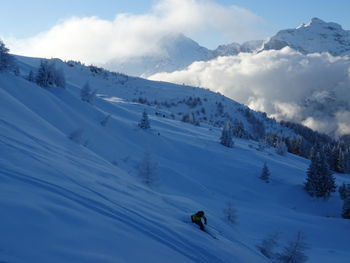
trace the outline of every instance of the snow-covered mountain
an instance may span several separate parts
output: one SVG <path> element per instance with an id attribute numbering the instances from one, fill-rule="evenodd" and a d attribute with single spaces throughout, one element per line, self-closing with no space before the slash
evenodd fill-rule
<path id="1" fill-rule="evenodd" d="M 53 87 L 43 88 L 25 78 L 31 71 L 36 72 L 41 59 L 18 57 L 19 69 L 16 74 L 0 72 L 0 207 L 3 212 L 0 218 L 0 238 L 1 261 L 14 263 L 29 262 L 102 262 L 209 262 L 263 263 L 271 261 L 256 247 L 270 234 L 279 233 L 278 246 L 272 251 L 277 254 L 300 231 L 304 232 L 309 249 L 305 251 L 311 263 L 346 262 L 350 256 L 348 246 L 350 221 L 340 218 L 342 202 L 335 193 L 328 201 L 311 199 L 302 188 L 309 161 L 291 154 L 278 155 L 273 148 L 261 147 L 258 142 L 244 138 L 234 138 L 235 146 L 231 149 L 219 144 L 222 123 L 228 119 L 237 119 L 243 122 L 246 131 L 251 134 L 258 133 L 263 126 L 269 131 L 292 137 L 296 135 L 293 131 L 223 96 L 204 89 L 147 80 L 109 72 L 96 67 L 85 67 L 78 63 L 54 60 L 56 68 L 62 68 L 66 79 L 66 88 Z M 190 223 L 189 216 L 199 210 L 205 210 L 208 220 L 209 235 Z M 92 90 L 98 89 L 98 96 L 92 104 L 81 100 L 81 88 L 88 82 Z M 151 168 L 152 184 L 144 185 L 140 172 L 145 159 Z M 152 128 L 144 131 L 137 126 L 144 109 L 148 112 Z M 226 219 L 227 201 L 232 201 L 236 210 L 237 223 L 233 224 Z M 271 173 L 269 184 L 259 179 L 264 162 L 268 165 Z M 338 184 L 350 181 L 347 175 L 336 175 Z"/>
<path id="2" fill-rule="evenodd" d="M 171 34 L 159 40 L 158 47 L 159 49 L 157 53 L 152 53 L 151 55 L 147 56 L 122 59 L 112 59 L 102 66 L 111 70 L 135 76 L 141 76 L 146 77 L 161 72 L 172 72 L 178 70 L 180 70 L 197 61 L 206 61 L 219 56 L 226 56 L 235 55 L 241 52 L 252 52 L 261 47 L 263 41 L 249 41 L 242 44 L 234 43 L 227 45 L 220 45 L 216 50 L 210 50 L 199 45 L 198 43 L 182 34 Z"/>
<path id="3" fill-rule="evenodd" d="M 241 44 L 235 43 L 233 43 L 225 45 L 221 45 L 217 47 L 218 48 L 213 51 L 213 58 L 215 58 L 219 56 L 231 56 L 236 55 L 241 52 L 249 53 L 260 49 L 262 46 L 264 42 L 263 40 L 254 40 L 252 41 L 248 41 Z"/>
<path id="4" fill-rule="evenodd" d="M 147 56 L 139 57 L 130 57 L 123 59 L 112 59 L 102 66 L 111 70 L 135 76 L 141 76 L 146 77 L 161 72 L 171 72 L 184 69 L 195 61 L 207 61 L 215 58 L 219 56 L 231 56 L 236 55 L 241 52 L 251 52 L 275 49 L 278 50 L 288 46 L 303 53 L 328 52 L 333 55 L 346 55 L 350 53 L 350 31 L 342 29 L 339 24 L 331 22 L 327 23 L 318 18 L 313 18 L 310 23 L 301 25 L 295 29 L 288 29 L 279 31 L 276 35 L 266 40 L 254 40 L 245 42 L 241 44 L 235 43 L 227 44 L 218 46 L 214 51 L 201 46 L 198 43 L 182 34 L 171 34 L 160 39 L 158 45 L 158 50 Z"/>
<path id="5" fill-rule="evenodd" d="M 213 57 L 211 51 L 201 46 L 196 42 L 189 38 L 181 34 L 172 34 L 162 38 L 159 42 L 159 52 L 148 56 L 132 58 L 128 58 L 125 60 L 112 60 L 106 63 L 103 67 L 116 71 L 136 76 L 148 76 L 160 72 L 171 72 L 185 67 L 195 61 L 207 60 Z"/>
<path id="6" fill-rule="evenodd" d="M 286 46 L 288 46 L 303 53 L 315 53 L 328 52 L 335 56 L 350 54 L 350 31 L 342 29 L 342 28 L 339 24 L 331 22 L 325 22 L 318 18 L 313 18 L 309 24 L 303 24 L 295 29 L 282 30 L 265 42 L 263 46 L 262 50 L 268 50 L 272 49 L 279 50 Z"/>

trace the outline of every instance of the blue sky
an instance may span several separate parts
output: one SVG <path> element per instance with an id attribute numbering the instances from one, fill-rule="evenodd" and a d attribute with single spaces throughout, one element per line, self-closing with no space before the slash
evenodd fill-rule
<path id="1" fill-rule="evenodd" d="M 0 28 L 0 36 L 10 36 L 18 38 L 26 38 L 48 29 L 54 25 L 59 21 L 74 16 L 97 16 L 101 18 L 110 20 L 114 18 L 116 14 L 121 13 L 143 14 L 149 12 L 156 0 L 130 0 L 126 1 L 110 0 L 62 0 L 58 1 L 54 0 L 0 0 L 1 5 Z M 308 22 L 313 17 L 318 17 L 326 21 L 331 21 L 339 23 L 346 29 L 350 29 L 350 18 L 349 14 L 350 6 L 350 1 L 342 0 L 335 0 L 331 1 L 327 0 L 295 0 L 291 1 L 287 0 L 215 0 L 214 2 L 225 6 L 236 5 L 245 8 L 263 18 L 267 23 L 264 29 L 267 35 L 273 34 L 280 29 L 291 28 L 295 27 L 304 22 Z"/>

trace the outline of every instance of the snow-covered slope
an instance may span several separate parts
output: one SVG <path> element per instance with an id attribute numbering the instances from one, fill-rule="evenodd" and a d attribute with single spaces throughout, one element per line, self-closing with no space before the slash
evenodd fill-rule
<path id="1" fill-rule="evenodd" d="M 210 102 L 205 110 L 217 107 L 215 102 L 224 97 L 206 90 L 133 78 L 117 74 L 99 74 L 98 70 L 74 64 L 57 63 L 64 70 L 67 81 L 67 89 L 55 88 L 44 89 L 20 77 L 7 73 L 0 73 L 0 207 L 3 212 L 0 218 L 0 230 L 3 237 L 0 241 L 1 261 L 6 262 L 208 262 L 252 262 L 256 263 L 269 262 L 255 247 L 270 233 L 280 232 L 280 245 L 291 239 L 297 231 L 304 231 L 310 248 L 306 253 L 310 258 L 309 262 L 346 262 L 350 255 L 348 248 L 350 222 L 340 218 L 341 202 L 336 194 L 328 201 L 312 200 L 302 189 L 308 161 L 292 155 L 277 156 L 273 149 L 257 150 L 257 142 L 235 138 L 235 147 L 231 149 L 218 144 L 220 129 L 204 123 L 200 126 L 183 123 L 169 109 L 130 101 L 134 98 L 172 102 L 176 98 L 200 97 Z M 153 161 L 158 163 L 157 181 L 151 187 L 145 186 L 138 174 L 138 168 L 145 152 L 150 153 Z M 217 239 L 213 238 L 188 222 L 190 214 L 201 209 L 207 213 L 208 227 Z M 80 89 L 87 81 L 100 95 L 92 105 L 80 100 Z M 233 200 L 239 222 L 233 226 L 223 219 L 223 209 L 228 200 Z M 19 58 L 20 69 L 23 75 L 38 66 L 39 59 Z M 145 108 L 149 113 L 152 129 L 144 131 L 138 128 L 137 124 Z M 271 170 L 271 183 L 267 184 L 258 179 L 264 161 Z M 223 103 L 238 118 L 242 118 L 239 104 L 232 101 Z M 181 103 L 172 109 L 184 111 L 190 106 Z M 112 116 L 104 127 L 100 122 L 108 115 Z M 344 176 L 338 175 L 338 182 L 350 180 Z"/>
<path id="2" fill-rule="evenodd" d="M 343 30 L 339 24 L 331 22 L 327 23 L 318 18 L 313 18 L 309 24 L 303 24 L 295 29 L 289 29 L 280 31 L 264 43 L 262 50 L 267 50 L 274 49 L 279 50 L 286 46 L 288 46 L 303 53 L 315 53 L 328 52 L 331 54 L 336 56 L 349 54 L 350 50 L 350 30 Z"/>

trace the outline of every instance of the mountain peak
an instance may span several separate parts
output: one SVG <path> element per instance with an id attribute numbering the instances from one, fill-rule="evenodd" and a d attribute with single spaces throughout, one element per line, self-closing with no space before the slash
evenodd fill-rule
<path id="1" fill-rule="evenodd" d="M 310 25 L 321 24 L 327 23 L 319 18 L 315 17 L 311 19 Z"/>
<path id="2" fill-rule="evenodd" d="M 279 50 L 286 46 L 288 46 L 305 54 L 312 53 L 328 52 L 331 54 L 336 56 L 341 55 L 345 55 L 350 53 L 350 31 L 344 30 L 342 28 L 339 24 L 332 22 L 326 22 L 314 16 L 309 24 L 303 24 L 295 29 L 288 29 L 279 31 L 277 34 L 264 43 L 263 49 L 266 50 L 272 49 Z"/>

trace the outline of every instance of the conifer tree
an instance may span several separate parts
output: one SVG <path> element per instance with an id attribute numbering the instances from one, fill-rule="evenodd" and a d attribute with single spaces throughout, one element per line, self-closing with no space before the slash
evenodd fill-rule
<path id="1" fill-rule="evenodd" d="M 343 183 L 340 187 L 339 185 L 338 191 L 341 199 L 344 200 L 349 196 L 350 196 L 350 184 L 347 184 Z"/>
<path id="2" fill-rule="evenodd" d="M 55 86 L 59 87 L 64 88 L 66 83 L 65 80 L 64 73 L 62 69 L 57 70 L 53 61 L 43 60 L 42 59 L 37 73 L 35 79 L 36 83 L 40 86 L 44 88 L 47 88 L 51 86 Z"/>
<path id="3" fill-rule="evenodd" d="M 10 53 L 9 55 L 9 50 L 1 40 L 0 41 L 0 71 L 11 69 L 14 65 L 14 59 L 12 55 Z"/>
<path id="4" fill-rule="evenodd" d="M 30 70 L 29 74 L 28 72 L 27 80 L 31 82 L 34 82 L 35 80 L 34 74 L 32 70 Z"/>
<path id="5" fill-rule="evenodd" d="M 231 121 L 227 121 L 227 122 L 224 127 L 222 131 L 222 133 L 220 139 L 220 143 L 225 146 L 231 148 L 234 146 L 234 143 L 232 139 L 232 126 L 230 122 Z"/>
<path id="6" fill-rule="evenodd" d="M 335 179 L 332 174 L 324 157 L 318 151 L 312 159 L 309 167 L 307 171 L 307 180 L 304 187 L 309 194 L 314 197 L 322 197 L 326 198 L 330 196 L 331 192 L 334 192 L 336 188 Z"/>
<path id="7" fill-rule="evenodd" d="M 270 172 L 265 162 L 262 170 L 262 173 L 260 177 L 260 179 L 261 179 L 267 183 L 269 183 Z"/>
<path id="8" fill-rule="evenodd" d="M 343 206 L 342 217 L 346 219 L 350 219 L 350 192 L 345 199 L 344 202 Z"/>
<path id="9" fill-rule="evenodd" d="M 138 125 L 141 129 L 149 129 L 150 127 L 150 123 L 148 115 L 145 109 L 142 114 L 142 117 Z"/>

